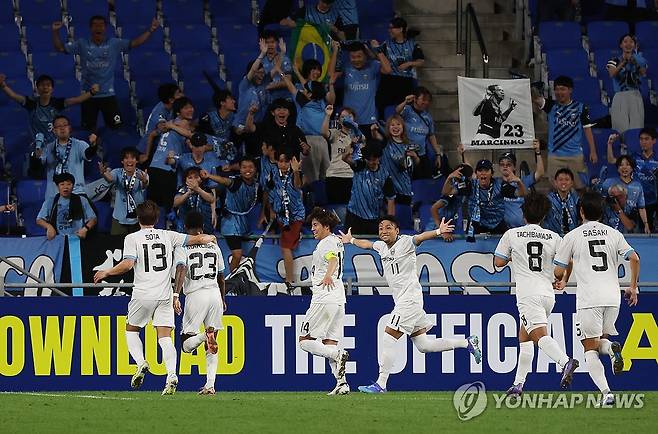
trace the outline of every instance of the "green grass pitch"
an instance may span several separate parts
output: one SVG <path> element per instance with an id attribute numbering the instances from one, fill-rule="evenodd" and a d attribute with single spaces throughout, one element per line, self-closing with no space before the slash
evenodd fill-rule
<path id="1" fill-rule="evenodd" d="M 588 409 L 584 404 L 571 408 L 512 409 L 508 408 L 496 409 L 492 395 L 488 395 L 488 407 L 481 415 L 468 421 L 460 421 L 453 406 L 453 392 L 390 392 L 384 395 L 366 395 L 354 392 L 347 396 L 328 397 L 320 392 L 291 393 L 285 392 L 219 392 L 215 396 L 200 396 L 190 392 L 179 392 L 172 396 L 162 397 L 156 392 L 47 392 L 30 394 L 20 393 L 0 394 L 0 425 L 2 433 L 80 432 L 169 433 L 221 432 L 226 433 L 270 433 L 274 432 L 303 433 L 375 433 L 390 432 L 394 433 L 509 432 L 529 432 L 533 434 L 548 432 L 578 433 L 583 432 L 655 432 L 657 392 L 646 393 L 643 408 L 621 409 Z"/>

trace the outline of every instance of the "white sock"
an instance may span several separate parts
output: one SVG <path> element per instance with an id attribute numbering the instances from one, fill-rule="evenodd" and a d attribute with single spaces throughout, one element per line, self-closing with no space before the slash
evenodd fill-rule
<path id="1" fill-rule="evenodd" d="M 125 332 L 128 350 L 133 359 L 138 366 L 145 362 L 143 344 L 138 331 L 127 331 Z"/>
<path id="2" fill-rule="evenodd" d="M 613 357 L 614 359 L 614 353 L 612 352 L 611 345 L 611 341 L 608 339 L 602 338 L 601 340 L 600 338 L 599 353 L 601 355 L 608 355 L 612 361 Z"/>
<path id="3" fill-rule="evenodd" d="M 328 362 L 332 373 L 337 380 L 338 380 L 337 373 L 337 363 L 336 361 L 332 359 L 328 359 Z"/>
<path id="4" fill-rule="evenodd" d="M 603 365 L 600 360 L 598 351 L 595 350 L 585 351 L 585 359 L 588 368 L 589 374 L 595 384 L 604 395 L 610 392 L 610 391 L 605 374 Z"/>
<path id="5" fill-rule="evenodd" d="M 185 340 L 182 346 L 182 349 L 184 352 L 191 353 L 203 343 L 207 341 L 207 337 L 205 333 L 198 333 L 198 334 L 191 336 Z"/>
<path id="6" fill-rule="evenodd" d="M 162 350 L 163 361 L 164 361 L 167 373 L 167 379 L 176 377 L 176 371 L 177 353 L 172 340 L 170 336 L 158 338 L 159 345 Z"/>
<path id="7" fill-rule="evenodd" d="M 217 371 L 218 363 L 218 354 L 213 354 L 209 352 L 206 352 L 206 367 L 207 375 L 206 373 L 207 380 L 205 386 L 207 388 L 214 388 Z"/>
<path id="8" fill-rule="evenodd" d="M 535 351 L 534 350 L 534 344 L 531 340 L 527 342 L 520 342 L 519 347 L 519 354 L 516 373 L 514 385 L 519 384 L 524 384 L 528 373 L 532 370 L 532 365 Z"/>
<path id="9" fill-rule="evenodd" d="M 382 389 L 386 389 L 387 385 L 387 381 L 394 364 L 397 339 L 385 332 L 382 341 L 382 354 L 380 366 L 379 375 L 377 382 Z"/>
<path id="10" fill-rule="evenodd" d="M 314 355 L 321 356 L 333 360 L 337 360 L 339 351 L 337 345 L 325 345 L 320 341 L 316 339 L 306 339 L 299 342 L 299 344 L 301 349 Z"/>
<path id="11" fill-rule="evenodd" d="M 467 339 L 457 339 L 441 338 L 431 339 L 426 334 L 422 334 L 411 338 L 417 349 L 422 353 L 427 353 L 448 351 L 457 348 L 466 348 L 468 344 Z"/>
<path id="12" fill-rule="evenodd" d="M 569 359 L 566 353 L 562 350 L 557 342 L 551 337 L 546 335 L 540 338 L 538 342 L 538 345 L 541 350 L 553 360 L 562 368 L 566 365 Z"/>

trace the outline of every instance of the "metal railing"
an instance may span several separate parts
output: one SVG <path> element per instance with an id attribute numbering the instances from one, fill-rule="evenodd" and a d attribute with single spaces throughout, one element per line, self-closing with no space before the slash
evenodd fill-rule
<path id="1" fill-rule="evenodd" d="M 480 49 L 482 61 L 482 73 L 483 78 L 488 78 L 489 57 L 485 42 L 478 22 L 477 15 L 472 3 L 468 3 L 464 9 L 462 0 L 456 0 L 457 5 L 456 10 L 456 22 L 457 44 L 456 54 L 464 56 L 465 64 L 465 69 L 464 74 L 467 78 L 471 76 L 471 59 L 472 31 L 475 31 L 475 35 Z"/>

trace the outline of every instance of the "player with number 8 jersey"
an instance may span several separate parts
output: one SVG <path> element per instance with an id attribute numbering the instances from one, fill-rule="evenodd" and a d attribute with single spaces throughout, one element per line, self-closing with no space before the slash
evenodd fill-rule
<path id="1" fill-rule="evenodd" d="M 126 337 L 129 353 L 137 364 L 137 371 L 131 381 L 131 386 L 136 389 L 142 385 L 145 374 L 149 372 L 149 364 L 145 361 L 143 345 L 139 333 L 150 321 L 157 331 L 158 338 L 167 372 L 167 378 L 163 396 L 175 393 L 178 381 L 176 374 L 176 366 L 177 354 L 171 338 L 171 332 L 174 327 L 174 311 L 172 303 L 172 289 L 171 280 L 173 263 L 172 259 L 175 249 L 187 245 L 214 243 L 216 239 L 214 235 L 200 235 L 190 236 L 171 231 L 153 228 L 159 217 L 159 206 L 152 201 L 148 200 L 137 206 L 136 212 L 141 229 L 137 232 L 127 235 L 124 240 L 123 260 L 113 268 L 97 272 L 94 277 L 95 284 L 108 276 L 119 275 L 134 269 L 133 292 L 129 303 L 126 330 Z"/>
<path id="2" fill-rule="evenodd" d="M 630 261 L 630 286 L 625 292 L 630 306 L 636 306 L 638 293 L 637 284 L 640 266 L 639 257 L 620 232 L 598 221 L 603 214 L 603 199 L 597 192 L 587 192 L 582 196 L 580 213 L 584 223 L 566 235 L 554 259 L 555 266 L 554 273 L 556 278 L 561 279 L 565 276 L 568 263 L 573 260 L 573 270 L 577 279 L 576 302 L 576 334 L 581 340 L 585 353 L 585 358 L 590 376 L 603 395 L 601 405 L 606 406 L 614 404 L 615 398 L 608 385 L 604 369 L 599 358 L 599 354 L 610 356 L 613 372 L 618 375 L 623 369 L 624 365 L 619 342 L 608 340 L 609 336 L 618 334 L 615 323 L 619 313 L 620 297 L 620 289 L 618 273 L 619 258 Z"/>
<path id="3" fill-rule="evenodd" d="M 508 396 L 519 397 L 522 393 L 527 374 L 531 371 L 535 344 L 562 368 L 561 388 L 567 388 L 571 383 L 574 371 L 580 366 L 577 360 L 568 357 L 555 339 L 548 335 L 547 328 L 548 320 L 555 303 L 554 288 L 563 289 L 566 281 L 554 282 L 553 269 L 553 260 L 562 240 L 555 232 L 542 228 L 540 224 L 551 208 L 550 200 L 544 195 L 532 193 L 526 197 L 522 208 L 526 225 L 508 230 L 501 238 L 496 249 L 494 262 L 497 267 L 504 267 L 511 262 L 513 280 L 516 284 L 515 289 L 520 321 L 519 334 L 519 354 L 516 375 L 513 386 L 507 391 Z"/>

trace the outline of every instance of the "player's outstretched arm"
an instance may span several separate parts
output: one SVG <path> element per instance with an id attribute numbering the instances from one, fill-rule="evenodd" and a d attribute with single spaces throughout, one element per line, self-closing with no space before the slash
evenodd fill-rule
<path id="1" fill-rule="evenodd" d="M 197 235 L 188 235 L 186 245 L 200 245 L 214 243 L 218 242 L 215 236 L 216 235 L 201 234 Z"/>
<path id="2" fill-rule="evenodd" d="M 454 225 L 452 224 L 452 220 L 445 221 L 445 218 L 442 218 L 438 229 L 430 231 L 423 232 L 413 237 L 414 245 L 419 246 L 423 242 L 427 240 L 433 239 L 439 237 L 443 234 L 453 232 L 454 230 Z"/>
<path id="3" fill-rule="evenodd" d="M 372 249 L 373 242 L 366 240 L 360 240 L 353 237 L 351 233 L 351 228 L 349 228 L 346 234 L 339 230 L 341 240 L 343 244 L 348 244 L 350 243 L 360 248 L 365 249 Z"/>
<path id="4" fill-rule="evenodd" d="M 132 269 L 135 263 L 134 259 L 129 259 L 127 258 L 122 260 L 119 264 L 107 270 L 102 270 L 95 273 L 94 278 L 94 283 L 97 283 L 109 276 L 120 275 L 125 273 Z"/>
<path id="5" fill-rule="evenodd" d="M 638 289 L 637 285 L 640 269 L 640 261 L 639 257 L 636 252 L 632 252 L 629 258 L 630 262 L 631 274 L 629 287 L 625 291 L 625 297 L 627 298 L 629 306 L 633 306 L 637 305 L 638 301 Z"/>

